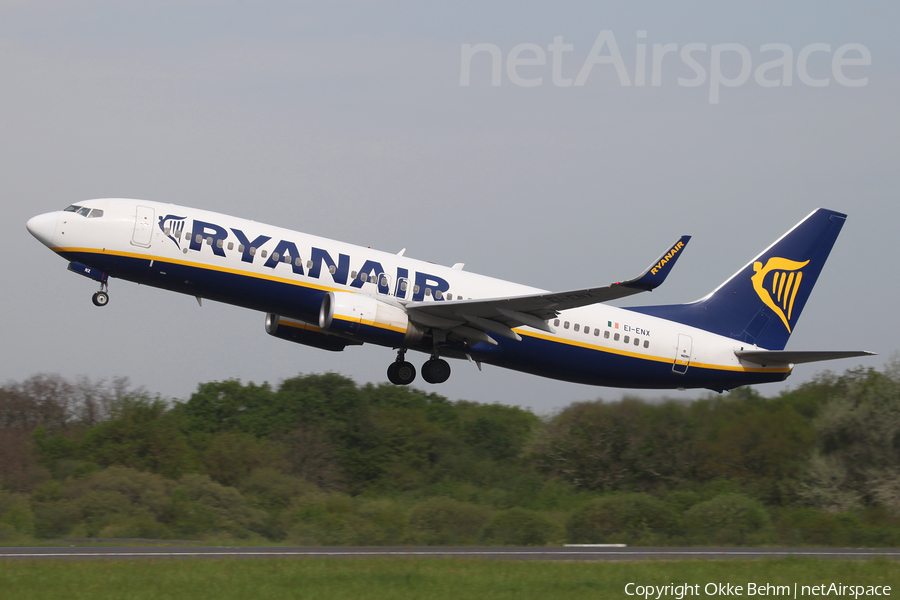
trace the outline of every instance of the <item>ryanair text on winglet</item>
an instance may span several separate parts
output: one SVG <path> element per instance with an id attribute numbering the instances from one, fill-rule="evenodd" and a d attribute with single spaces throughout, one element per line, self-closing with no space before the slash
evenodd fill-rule
<path id="1" fill-rule="evenodd" d="M 684 247 L 684 242 L 680 241 L 674 245 L 651 270 L 651 274 L 655 275 L 658 271 Z"/>

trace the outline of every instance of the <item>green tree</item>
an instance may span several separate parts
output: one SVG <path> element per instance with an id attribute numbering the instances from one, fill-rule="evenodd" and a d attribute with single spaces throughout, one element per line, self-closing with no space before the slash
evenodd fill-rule
<path id="1" fill-rule="evenodd" d="M 158 399 L 152 400 L 143 397 L 131 399 L 122 403 L 113 420 L 104 422 L 87 430 L 76 452 L 77 456 L 104 466 L 118 465 L 158 473 L 168 478 L 176 478 L 184 473 L 196 470 L 197 466 L 196 456 L 188 444 L 178 421 L 167 414 L 167 404 Z"/>

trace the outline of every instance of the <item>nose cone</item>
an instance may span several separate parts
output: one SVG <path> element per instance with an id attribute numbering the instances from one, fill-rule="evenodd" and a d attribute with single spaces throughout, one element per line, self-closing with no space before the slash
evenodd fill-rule
<path id="1" fill-rule="evenodd" d="M 53 238 L 55 233 L 57 222 L 57 213 L 46 213 L 33 217 L 27 221 L 26 226 L 29 232 L 42 243 L 48 247 L 53 247 Z"/>

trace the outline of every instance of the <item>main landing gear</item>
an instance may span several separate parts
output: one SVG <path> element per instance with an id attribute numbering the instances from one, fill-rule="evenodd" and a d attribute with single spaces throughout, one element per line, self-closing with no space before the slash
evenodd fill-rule
<path id="1" fill-rule="evenodd" d="M 437 384 L 445 382 L 449 378 L 451 371 L 450 366 L 447 361 L 437 357 L 433 357 L 424 363 L 421 370 L 423 379 L 427 382 L 433 384 Z"/>
<path id="2" fill-rule="evenodd" d="M 416 370 L 414 366 L 405 360 L 406 349 L 399 349 L 396 361 L 390 365 L 387 371 L 387 375 L 390 382 L 396 385 L 408 385 L 412 383 L 416 376 Z M 421 371 L 423 379 L 427 382 L 433 384 L 437 384 L 445 382 L 449 377 L 451 372 L 450 365 L 444 360 L 436 356 L 432 356 L 432 358 L 424 363 Z"/>
<path id="3" fill-rule="evenodd" d="M 101 281 L 101 289 L 93 294 L 92 301 L 95 306 L 102 307 L 107 305 L 109 301 L 108 286 L 106 281 Z"/>
<path id="4" fill-rule="evenodd" d="M 399 349 L 396 361 L 390 365 L 387 371 L 388 378 L 390 382 L 396 385 L 409 385 L 416 378 L 416 370 L 414 366 L 405 360 L 406 349 Z"/>

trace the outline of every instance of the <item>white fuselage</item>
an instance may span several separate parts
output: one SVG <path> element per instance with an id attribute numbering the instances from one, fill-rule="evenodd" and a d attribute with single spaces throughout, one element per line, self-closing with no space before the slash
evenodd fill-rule
<path id="1" fill-rule="evenodd" d="M 102 216 L 61 211 L 42 215 L 29 222 L 29 229 L 46 245 L 63 257 L 119 278 L 241 306 L 316 325 L 323 294 L 330 292 L 362 293 L 399 306 L 414 302 L 442 302 L 523 296 L 543 292 L 538 289 L 453 268 L 209 211 L 141 200 L 105 199 L 82 202 L 77 206 L 102 212 Z M 612 386 L 666 388 L 696 387 L 725 388 L 760 381 L 782 380 L 790 373 L 790 367 L 765 367 L 740 361 L 734 351 L 754 348 L 735 340 L 667 320 L 603 304 L 596 304 L 563 311 L 549 322 L 554 334 L 527 326 L 514 328 L 521 341 L 501 338 L 498 344 L 478 344 L 444 353 L 452 357 L 468 356 L 474 360 L 571 381 Z M 411 344 L 410 348 L 429 352 L 428 347 Z"/>

